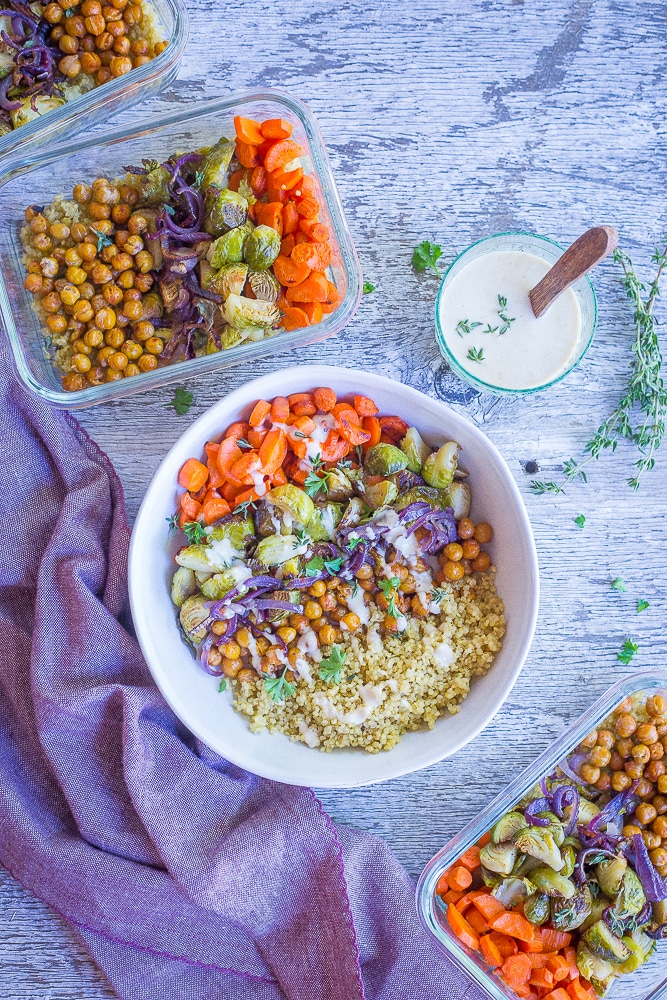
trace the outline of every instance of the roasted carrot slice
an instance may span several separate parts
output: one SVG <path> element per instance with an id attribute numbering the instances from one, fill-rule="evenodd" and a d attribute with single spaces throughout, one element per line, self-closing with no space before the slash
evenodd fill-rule
<path id="1" fill-rule="evenodd" d="M 490 935 L 493 942 L 496 946 L 503 957 L 503 960 L 512 955 L 518 954 L 519 949 L 515 940 L 511 937 L 496 931 L 492 931 Z"/>
<path id="2" fill-rule="evenodd" d="M 452 929 L 461 942 L 473 950 L 479 950 L 480 944 L 479 936 L 462 915 L 458 911 L 455 906 L 449 905 L 446 912 L 446 918 Z"/>
<path id="3" fill-rule="evenodd" d="M 297 188 L 294 188 L 293 195 L 298 201 L 306 197 L 311 197 L 317 200 L 318 198 L 318 191 L 314 179 L 308 175 L 304 175 Z"/>
<path id="4" fill-rule="evenodd" d="M 450 869 L 449 876 L 449 884 L 451 889 L 458 890 L 464 890 L 469 888 L 472 883 L 472 876 L 469 870 L 462 866 L 456 866 Z M 340 433 L 343 433 L 342 428 Z"/>
<path id="5" fill-rule="evenodd" d="M 302 303 L 301 307 L 306 314 L 311 325 L 319 323 L 322 319 L 323 315 L 322 304 L 319 302 L 311 302 L 307 303 Z"/>
<path id="6" fill-rule="evenodd" d="M 271 409 L 270 413 L 272 422 L 284 422 L 289 416 L 289 402 L 286 397 L 278 396 L 273 399 L 271 405 Z"/>
<path id="7" fill-rule="evenodd" d="M 559 982 L 565 979 L 569 980 L 570 976 L 569 964 L 564 956 L 557 954 L 548 961 L 547 967 L 552 973 L 555 983 Z"/>
<path id="8" fill-rule="evenodd" d="M 196 492 L 204 486 L 208 478 L 208 470 L 206 466 L 195 458 L 189 458 L 181 468 L 178 475 L 178 483 L 185 489 L 191 492 Z"/>
<path id="9" fill-rule="evenodd" d="M 267 186 L 267 175 L 263 166 L 259 165 L 252 169 L 250 176 L 250 185 L 256 197 L 260 197 L 266 192 Z"/>
<path id="10" fill-rule="evenodd" d="M 268 429 L 264 429 L 260 426 L 251 428 L 248 432 L 247 437 L 248 442 L 254 449 L 258 450 L 261 446 L 268 431 Z"/>
<path id="11" fill-rule="evenodd" d="M 263 423 L 266 418 L 270 413 L 271 408 L 271 404 L 264 400 L 259 400 L 255 405 L 250 415 L 248 422 L 250 427 L 256 427 Z"/>
<path id="12" fill-rule="evenodd" d="M 292 259 L 296 262 L 304 265 L 315 271 L 325 271 L 331 262 L 331 246 L 327 243 L 306 242 L 296 245 L 291 255 Z"/>
<path id="13" fill-rule="evenodd" d="M 309 324 L 308 316 L 304 310 L 298 307 L 291 306 L 283 310 L 282 325 L 287 332 L 300 328 L 307 327 Z"/>
<path id="14" fill-rule="evenodd" d="M 247 171 L 243 168 L 231 172 L 227 187 L 234 192 L 238 192 L 241 180 Z"/>
<path id="15" fill-rule="evenodd" d="M 231 466 L 231 474 L 233 478 L 246 486 L 251 486 L 255 483 L 254 474 L 261 472 L 261 462 L 258 454 L 254 451 L 246 452 Z"/>
<path id="16" fill-rule="evenodd" d="M 287 288 L 286 295 L 287 300 L 292 303 L 297 302 L 309 302 L 318 301 L 322 303 L 326 302 L 328 291 L 326 278 L 317 272 L 312 272 L 305 280 L 295 285 L 291 285 Z"/>
<path id="17" fill-rule="evenodd" d="M 234 502 L 234 507 L 237 507 L 241 504 L 250 502 L 254 502 L 260 499 L 260 495 L 254 487 L 244 490 L 243 490 L 236 495 Z"/>
<path id="18" fill-rule="evenodd" d="M 297 143 L 290 139 L 283 139 L 277 141 L 270 146 L 264 158 L 264 165 L 266 170 L 270 172 L 283 169 L 290 162 L 301 155 L 303 149 Z"/>
<path id="19" fill-rule="evenodd" d="M 292 250 L 296 244 L 295 241 L 294 235 L 291 233 L 282 239 L 281 244 L 280 255 L 289 258 Z M 283 211 L 283 235 L 285 232 L 285 216 Z M 287 206 L 284 206 L 285 209 Z"/>
<path id="20" fill-rule="evenodd" d="M 472 905 L 466 912 L 466 918 L 473 929 L 480 935 L 487 933 L 490 929 L 488 924 L 479 912 Z"/>
<path id="21" fill-rule="evenodd" d="M 296 403 L 292 406 L 292 411 L 295 416 L 306 416 L 311 417 L 315 415 L 316 411 L 316 405 L 312 402 L 305 401 Z"/>
<path id="22" fill-rule="evenodd" d="M 570 1000 L 597 1000 L 597 995 L 592 986 L 588 985 L 585 981 L 578 979 L 570 982 L 566 988 L 567 993 Z"/>
<path id="23" fill-rule="evenodd" d="M 289 121 L 281 118 L 275 119 L 267 119 L 261 125 L 261 131 L 263 136 L 268 139 L 287 139 L 292 135 L 293 127 Z"/>
<path id="24" fill-rule="evenodd" d="M 186 514 L 189 520 L 196 520 L 201 510 L 201 504 L 194 498 L 190 492 L 186 491 L 181 495 L 180 502 L 181 510 Z"/>
<path id="25" fill-rule="evenodd" d="M 329 387 L 317 387 L 313 393 L 313 399 L 318 409 L 323 412 L 327 413 L 333 410 L 337 403 L 337 396 L 335 391 Z"/>
<path id="26" fill-rule="evenodd" d="M 525 917 L 518 913 L 508 912 L 500 913 L 492 917 L 488 921 L 490 926 L 495 930 L 512 937 L 520 941 L 528 942 L 532 941 L 533 937 L 534 927 Z"/>
<path id="27" fill-rule="evenodd" d="M 354 408 L 361 417 L 375 416 L 379 411 L 375 403 L 368 397 L 357 394 L 354 398 Z M 474 870 L 474 867 L 479 867 L 479 849 L 477 852 L 477 865 L 471 868 L 463 859 L 470 854 L 468 852 L 458 860 L 459 865 L 463 865 L 470 871 Z"/>
<path id="28" fill-rule="evenodd" d="M 329 239 L 329 232 L 327 227 L 322 223 L 308 219 L 301 218 L 298 227 L 308 238 L 316 242 L 327 242 Z"/>
<path id="29" fill-rule="evenodd" d="M 261 165 L 261 162 L 257 147 L 254 145 L 248 144 L 242 141 L 236 141 L 236 153 L 239 163 L 244 167 L 248 169 Z"/>
<path id="30" fill-rule="evenodd" d="M 298 203 L 298 212 L 301 217 L 311 220 L 315 220 L 319 214 L 320 206 L 318 201 L 313 197 L 309 196 L 302 199 Z"/>
<path id="31" fill-rule="evenodd" d="M 286 235 L 296 233 L 299 227 L 299 217 L 296 205 L 291 201 L 287 201 L 283 207 L 283 234 Z M 295 245 L 294 239 L 292 244 Z"/>
<path id="32" fill-rule="evenodd" d="M 436 888 L 436 894 L 442 895 L 448 891 L 449 887 L 447 878 L 449 877 L 446 871 L 440 877 L 437 883 Z"/>
<path id="33" fill-rule="evenodd" d="M 375 417 L 365 417 L 362 422 L 363 430 L 369 433 L 369 439 L 364 446 L 364 450 L 368 450 L 376 444 L 380 443 L 381 431 L 379 420 Z"/>
<path id="34" fill-rule="evenodd" d="M 527 983 L 531 975 L 532 969 L 530 962 L 524 954 L 520 953 L 513 956 L 509 956 L 504 962 L 502 968 L 506 981 L 513 987 Z"/>
<path id="35" fill-rule="evenodd" d="M 492 939 L 491 935 L 487 934 L 480 937 L 480 949 L 485 960 L 491 968 L 496 968 L 502 965 L 503 961 L 503 957 L 500 952 L 497 946 Z"/>
<path id="36" fill-rule="evenodd" d="M 554 984 L 553 976 L 549 970 L 545 968 L 536 969 L 532 968 L 529 980 L 530 984 L 544 990 L 550 990 Z"/>
<path id="37" fill-rule="evenodd" d="M 304 415 L 300 415 L 294 421 L 293 426 L 302 434 L 309 438 L 317 428 L 317 424 L 312 420 L 310 416 Z"/>
<path id="38" fill-rule="evenodd" d="M 238 440 L 240 438 L 246 438 L 250 427 L 249 423 L 244 421 L 240 421 L 232 424 L 227 430 L 225 434 L 225 438 L 234 438 L 234 440 Z"/>
<path id="39" fill-rule="evenodd" d="M 262 144 L 266 137 L 262 135 L 260 123 L 254 120 L 235 115 L 234 120 L 235 131 L 237 139 L 243 143 L 251 145 L 258 146 Z"/>
<path id="40" fill-rule="evenodd" d="M 296 186 L 303 176 L 303 170 L 300 166 L 289 171 L 278 170 L 274 170 L 271 175 L 273 188 L 285 191 L 289 191 Z"/>
<path id="41" fill-rule="evenodd" d="M 299 285 L 307 279 L 310 275 L 310 269 L 302 265 L 297 264 L 289 257 L 285 257 L 281 254 L 275 260 L 273 266 L 273 272 L 282 286 L 289 287 Z"/>
<path id="42" fill-rule="evenodd" d="M 282 464 L 287 454 L 287 447 L 286 436 L 283 430 L 277 427 L 270 430 L 267 434 L 259 450 L 259 458 L 263 473 L 268 476 L 272 476 Z"/>
<path id="43" fill-rule="evenodd" d="M 571 933 L 550 929 L 552 928 L 542 928 L 541 933 L 543 944 L 543 948 L 545 952 L 555 952 L 570 946 L 572 939 Z"/>
<path id="44" fill-rule="evenodd" d="M 189 515 L 186 511 L 182 510 L 179 516 L 179 525 L 182 529 L 185 524 L 190 523 L 197 520 L 199 515 L 201 512 L 201 505 L 197 504 L 197 508 L 194 516 Z"/>
<path id="45" fill-rule="evenodd" d="M 544 996 L 542 1000 L 571 1000 L 566 990 L 561 987 L 559 987 Z"/>
<path id="46" fill-rule="evenodd" d="M 283 215 L 283 205 L 279 202 L 271 202 L 264 204 L 259 202 L 254 205 L 257 222 L 261 225 L 266 225 L 272 228 L 282 235 Z"/>
<path id="47" fill-rule="evenodd" d="M 490 893 L 481 894 L 474 899 L 474 905 L 485 918 L 488 922 L 493 917 L 505 911 L 503 904 Z"/>
<path id="48" fill-rule="evenodd" d="M 385 416 L 379 418 L 381 429 L 385 433 L 396 442 L 400 441 L 406 434 L 409 426 L 403 419 L 397 416 Z"/>
<path id="49" fill-rule="evenodd" d="M 226 500 L 222 498 L 212 498 L 203 505 L 202 512 L 205 523 L 209 525 L 226 516 L 230 513 L 230 507 Z"/>

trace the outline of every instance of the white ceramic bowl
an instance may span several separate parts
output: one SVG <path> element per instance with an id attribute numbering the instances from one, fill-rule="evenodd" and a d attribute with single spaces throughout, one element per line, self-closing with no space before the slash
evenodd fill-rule
<path id="1" fill-rule="evenodd" d="M 145 658 L 164 697 L 179 718 L 197 737 L 228 760 L 252 772 L 285 783 L 329 787 L 352 787 L 379 782 L 420 769 L 450 756 L 474 738 L 494 716 L 510 692 L 526 658 L 532 640 L 538 608 L 539 586 L 537 558 L 532 532 L 521 496 L 506 463 L 489 439 L 469 421 L 445 405 L 395 381 L 367 372 L 327 366 L 292 367 L 251 381 L 210 408 L 179 439 L 162 462 L 144 498 L 134 528 L 129 559 L 129 587 L 134 624 Z M 233 710 L 230 690 L 218 693 L 219 681 L 202 670 L 180 638 L 169 590 L 178 540 L 168 534 L 166 519 L 173 514 L 178 470 L 188 457 L 200 455 L 207 440 L 220 437 L 230 423 L 248 416 L 256 400 L 308 390 L 328 384 L 341 396 L 351 393 L 370 395 L 384 413 L 396 413 L 417 427 L 429 443 L 435 446 L 452 437 L 462 445 L 461 465 L 469 471 L 473 494 L 472 517 L 493 524 L 492 558 L 497 567 L 497 586 L 506 608 L 507 630 L 503 646 L 487 676 L 473 680 L 471 691 L 456 715 L 439 718 L 433 730 L 408 733 L 393 750 L 375 755 L 356 749 L 324 753 L 274 733 L 251 734 L 245 717 Z"/>

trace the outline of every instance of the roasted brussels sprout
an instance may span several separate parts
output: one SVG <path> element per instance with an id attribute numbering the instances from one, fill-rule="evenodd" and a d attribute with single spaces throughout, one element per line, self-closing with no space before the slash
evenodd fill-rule
<path id="1" fill-rule="evenodd" d="M 421 471 L 422 476 L 428 485 L 442 489 L 446 489 L 452 484 L 461 447 L 456 442 L 450 441 L 442 445 L 437 452 L 431 454 L 425 461 Z"/>
<path id="2" fill-rule="evenodd" d="M 408 467 L 408 456 L 400 449 L 393 445 L 385 443 L 380 443 L 370 448 L 364 459 L 364 469 L 367 474 L 373 476 L 386 476 L 394 474 Z"/>
<path id="3" fill-rule="evenodd" d="M 628 868 L 625 873 L 622 882 L 620 892 L 617 898 L 616 907 L 619 913 L 626 915 L 635 915 L 641 912 L 646 903 L 646 899 L 642 884 L 634 869 Z"/>
<path id="4" fill-rule="evenodd" d="M 403 438 L 400 443 L 400 448 L 408 456 L 408 462 L 407 467 L 412 473 L 420 474 L 422 466 L 430 455 L 432 450 L 423 440 L 418 430 L 414 427 L 410 427 Z"/>
<path id="5" fill-rule="evenodd" d="M 280 237 L 276 230 L 266 225 L 259 225 L 246 238 L 243 248 L 243 258 L 252 270 L 265 270 L 273 264 L 280 252 Z"/>
<path id="6" fill-rule="evenodd" d="M 604 920 L 599 920 L 584 932 L 583 939 L 588 949 L 596 956 L 610 963 L 623 963 L 630 957 L 630 953 L 622 939 L 614 935 Z"/>
<path id="7" fill-rule="evenodd" d="M 550 915 L 550 909 L 549 898 L 546 894 L 540 893 L 534 893 L 527 898 L 524 903 L 524 915 L 534 925 L 539 926 L 545 923 Z"/>
<path id="8" fill-rule="evenodd" d="M 550 827 L 529 827 L 519 833 L 514 840 L 517 849 L 523 853 L 528 854 L 538 859 L 555 871 L 560 871 L 563 867 L 564 863 L 554 835 L 554 828 Z M 562 826 L 559 831 L 562 833 Z"/>
<path id="9" fill-rule="evenodd" d="M 571 845 L 566 846 L 562 845 L 561 848 L 561 853 L 564 863 L 561 873 L 564 877 L 570 877 L 574 871 L 576 863 L 576 853 L 574 849 Z"/>
<path id="10" fill-rule="evenodd" d="M 599 807 L 581 795 L 579 806 L 577 823 L 580 825 L 587 825 L 600 811 Z M 569 820 L 571 811 L 571 807 L 567 806 L 564 810 L 564 817 L 565 821 Z"/>
<path id="11" fill-rule="evenodd" d="M 251 223 L 247 222 L 242 225 L 230 230 L 219 237 L 212 243 L 206 255 L 213 268 L 217 270 L 230 263 L 241 263 L 243 259 L 243 244 L 252 227 Z"/>
<path id="12" fill-rule="evenodd" d="M 212 187 L 206 199 L 205 224 L 205 231 L 214 236 L 218 236 L 228 231 L 244 225 L 247 219 L 248 202 L 242 195 L 227 188 L 220 190 Z"/>
<path id="13" fill-rule="evenodd" d="M 577 946 L 576 960 L 578 968 L 582 976 L 589 981 L 593 979 L 605 980 L 608 977 L 614 974 L 613 966 L 602 958 L 594 953 L 582 939 Z"/>
<path id="14" fill-rule="evenodd" d="M 296 550 L 301 546 L 299 540 L 293 535 L 287 535 L 273 534 L 261 539 L 258 543 L 255 552 L 255 559 L 267 567 L 279 565 L 294 557 Z"/>
<path id="15" fill-rule="evenodd" d="M 260 270 L 258 271 L 251 271 L 248 275 L 248 282 L 257 299 L 265 301 L 276 302 L 282 289 L 279 281 L 271 271 L 267 270 Z"/>
<path id="16" fill-rule="evenodd" d="M 621 940 L 630 953 L 628 959 L 617 967 L 617 972 L 622 975 L 636 972 L 646 962 L 646 956 L 642 948 L 630 935 L 625 935 Z"/>
<path id="17" fill-rule="evenodd" d="M 234 347 L 241 343 L 247 338 L 247 334 L 238 331 L 227 325 L 224 325 L 219 334 L 223 351 Z"/>
<path id="18" fill-rule="evenodd" d="M 150 169 L 146 175 L 140 178 L 140 200 L 142 204 L 161 206 L 169 201 L 170 196 L 169 183 L 172 176 L 170 171 L 163 165 L 156 164 Z"/>
<path id="19" fill-rule="evenodd" d="M 247 266 L 243 263 L 230 263 L 225 265 L 219 271 L 214 271 L 208 282 L 208 288 L 222 296 L 225 300 L 230 294 L 242 295 L 248 271 Z"/>
<path id="20" fill-rule="evenodd" d="M 591 891 L 592 900 L 591 901 L 591 912 L 582 923 L 580 928 L 582 931 L 587 929 L 603 917 L 601 916 L 609 906 L 613 905 L 613 901 L 601 894 L 597 896 L 593 896 Z M 587 883 L 590 891 L 595 887 L 597 888 L 597 883 Z"/>
<path id="21" fill-rule="evenodd" d="M 209 530 L 208 535 L 210 547 L 227 539 L 233 549 L 242 551 L 245 547 L 255 536 L 255 530 L 252 518 L 241 514 L 235 514 L 222 524 L 217 525 Z"/>
<path id="22" fill-rule="evenodd" d="M 454 515 L 457 520 L 469 516 L 472 500 L 472 495 L 470 487 L 466 484 L 458 481 L 453 481 L 448 488 L 449 505 L 451 505 Z"/>
<path id="23" fill-rule="evenodd" d="M 291 483 L 273 488 L 266 496 L 266 500 L 287 514 L 298 524 L 305 528 L 314 515 L 315 506 L 310 496 L 303 490 Z"/>
<path id="24" fill-rule="evenodd" d="M 176 571 L 172 580 L 171 593 L 172 602 L 178 607 L 182 607 L 186 599 L 196 593 L 197 589 L 197 582 L 195 574 L 192 570 L 185 567 L 180 567 Z"/>
<path id="25" fill-rule="evenodd" d="M 341 504 L 329 503 L 322 507 L 315 507 L 313 515 L 306 525 L 306 531 L 313 541 L 328 540 L 332 540 L 335 534 L 336 528 L 340 521 L 343 513 L 343 508 Z"/>
<path id="26" fill-rule="evenodd" d="M 202 595 L 196 594 L 186 599 L 180 610 L 179 618 L 182 627 L 189 641 L 198 646 L 203 640 L 208 632 L 206 623 L 210 617 L 208 604 Z"/>
<path id="27" fill-rule="evenodd" d="M 175 561 L 181 566 L 194 571 L 207 572 L 223 571 L 228 565 L 224 562 L 217 563 L 214 557 L 210 558 L 211 552 L 208 546 L 203 544 L 197 544 L 184 547 L 175 557 Z"/>
<path id="28" fill-rule="evenodd" d="M 352 497 L 353 493 L 352 483 L 346 474 L 342 470 L 334 469 L 329 472 L 327 480 L 328 491 L 327 494 L 328 499 L 337 502 L 341 502 L 346 501 Z"/>
<path id="29" fill-rule="evenodd" d="M 556 930 L 571 931 L 581 926 L 590 914 L 592 909 L 592 899 L 588 887 L 584 884 L 569 900 L 562 897 L 552 897 L 550 903 L 551 924 Z"/>
<path id="30" fill-rule="evenodd" d="M 512 841 L 519 832 L 528 827 L 528 823 L 521 812 L 513 811 L 506 814 L 499 819 L 491 830 L 490 835 L 491 841 L 495 843 L 500 843 L 506 841 Z"/>
<path id="31" fill-rule="evenodd" d="M 602 890 L 606 895 L 615 896 L 620 892 L 623 879 L 627 869 L 627 861 L 623 855 L 619 855 L 612 859 L 605 860 L 595 866 L 596 878 Z"/>
<path id="32" fill-rule="evenodd" d="M 36 96 L 32 98 L 29 97 L 24 99 L 19 98 L 22 102 L 20 108 L 10 112 L 10 117 L 14 130 L 45 114 L 50 111 L 62 106 L 66 103 L 64 99 L 59 97 Z"/>
<path id="33" fill-rule="evenodd" d="M 575 885 L 570 879 L 566 878 L 555 871 L 546 864 L 534 869 L 530 874 L 530 879 L 539 891 L 549 896 L 560 896 L 566 899 L 570 899 L 575 895 L 576 889 Z"/>
<path id="34" fill-rule="evenodd" d="M 498 843 L 500 844 L 489 843 L 480 850 L 480 860 L 482 865 L 490 871 L 503 875 L 510 875 L 514 866 L 517 855 L 517 849 L 512 844 L 506 843 Z"/>
<path id="35" fill-rule="evenodd" d="M 200 190 L 205 196 L 210 186 L 214 186 L 221 190 L 226 188 L 228 183 L 228 171 L 235 149 L 235 143 L 223 137 L 210 149 L 205 158 L 202 167 L 202 175 L 200 185 Z"/>
<path id="36" fill-rule="evenodd" d="M 359 524 L 369 512 L 367 504 L 359 497 L 351 497 L 338 526 L 339 531 L 346 528 L 355 527 Z"/>
<path id="37" fill-rule="evenodd" d="M 215 574 L 208 579 L 201 587 L 202 593 L 210 600 L 219 600 L 238 583 L 238 575 L 230 570 L 224 572 Z"/>
<path id="38" fill-rule="evenodd" d="M 381 482 L 370 484 L 364 486 L 363 495 L 365 500 L 373 510 L 377 510 L 382 507 L 390 505 L 395 501 L 398 495 L 398 487 L 392 482 L 386 479 Z"/>
<path id="39" fill-rule="evenodd" d="M 502 880 L 493 890 L 492 894 L 496 898 L 507 908 L 511 908 L 515 906 L 520 902 L 524 902 L 528 897 L 534 893 L 535 887 L 529 880 L 515 877 L 510 877 Z"/>
<path id="40" fill-rule="evenodd" d="M 241 332 L 261 331 L 279 321 L 280 314 L 274 303 L 247 298 L 236 294 L 229 294 L 223 308 L 223 314 L 226 321 L 232 328 Z"/>
<path id="41" fill-rule="evenodd" d="M 248 171 L 246 170 L 242 176 L 238 186 L 238 192 L 247 200 L 249 205 L 255 204 L 257 200 L 255 196 L 251 185 L 248 179 Z"/>

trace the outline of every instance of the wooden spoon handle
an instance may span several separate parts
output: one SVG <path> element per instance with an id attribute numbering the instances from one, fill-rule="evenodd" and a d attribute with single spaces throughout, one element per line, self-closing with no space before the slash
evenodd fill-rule
<path id="1" fill-rule="evenodd" d="M 539 317 L 561 293 L 613 251 L 618 243 L 618 232 L 610 226 L 598 226 L 590 229 L 580 236 L 563 254 L 555 264 L 529 293 L 530 302 L 535 316 Z"/>

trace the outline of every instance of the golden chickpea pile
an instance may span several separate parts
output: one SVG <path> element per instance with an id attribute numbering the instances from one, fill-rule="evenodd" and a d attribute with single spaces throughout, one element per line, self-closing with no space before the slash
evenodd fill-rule
<path id="1" fill-rule="evenodd" d="M 491 559 L 488 553 L 482 549 L 481 545 L 490 543 L 493 537 L 493 528 L 486 522 L 480 522 L 476 525 L 469 517 L 460 519 L 457 526 L 459 542 L 449 543 L 438 556 L 438 563 L 442 568 L 436 576 L 436 581 L 453 583 L 462 579 L 466 575 L 470 575 L 474 572 L 486 573 L 491 567 Z"/>
<path id="2" fill-rule="evenodd" d="M 608 727 L 593 731 L 582 742 L 580 750 L 587 753 L 587 760 L 579 766 L 579 775 L 587 782 L 604 792 L 624 793 L 637 781 L 635 792 L 640 801 L 633 814 L 625 817 L 624 836 L 631 837 L 635 834 L 641 834 L 649 851 L 650 858 L 661 876 L 667 876 L 667 699 L 658 694 L 647 698 L 643 706 L 633 706 L 632 699 L 626 699 L 618 708 L 608 722 Z"/>
<path id="3" fill-rule="evenodd" d="M 152 289 L 154 260 L 145 240 L 149 222 L 140 209 L 134 210 L 139 195 L 133 186 L 98 178 L 92 185 L 76 184 L 72 195 L 90 222 L 52 223 L 33 206 L 26 210 L 25 217 L 32 232 L 32 246 L 42 256 L 28 264 L 24 287 L 34 296 L 46 315 L 45 324 L 50 334 L 67 336 L 71 345 L 71 368 L 62 378 L 63 389 L 71 392 L 133 376 L 156 368 L 165 344 L 151 321 L 161 314 L 161 299 Z"/>
<path id="4" fill-rule="evenodd" d="M 51 26 L 50 39 L 63 52 L 58 64 L 59 71 L 70 80 L 83 74 L 92 77 L 98 86 L 123 75 L 148 62 L 166 48 L 167 42 L 150 43 L 141 33 L 143 15 L 142 0 L 109 0 L 105 3 L 98 0 L 59 0 L 46 4 L 42 16 Z"/>

